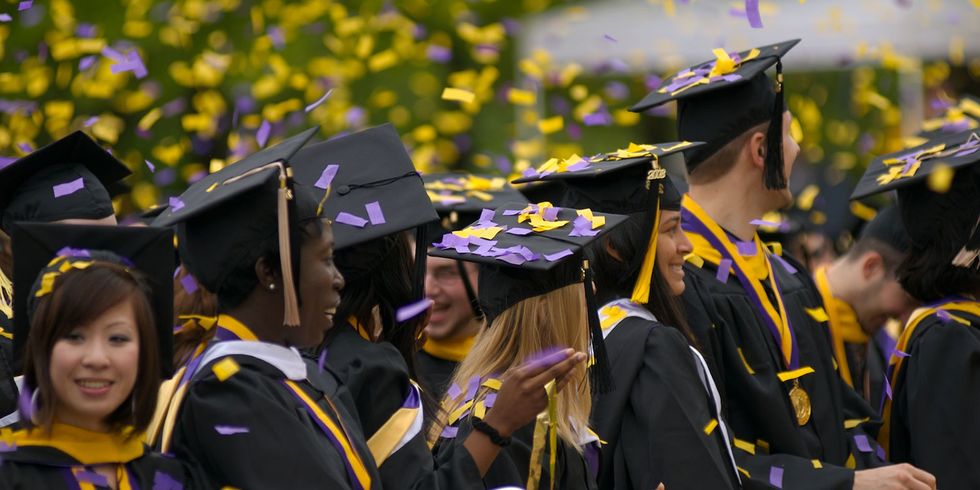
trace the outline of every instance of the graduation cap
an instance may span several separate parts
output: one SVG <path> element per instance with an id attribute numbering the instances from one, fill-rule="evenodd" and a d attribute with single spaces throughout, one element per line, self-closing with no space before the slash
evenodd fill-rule
<path id="1" fill-rule="evenodd" d="M 590 271 L 581 259 L 583 247 L 626 220 L 626 216 L 550 206 L 546 203 L 532 204 L 510 203 L 482 216 L 480 220 L 456 232 L 448 233 L 429 252 L 430 256 L 480 263 L 479 286 L 480 304 L 489 324 L 504 311 L 524 300 L 579 282 L 584 283 L 593 352 L 598 370 L 595 379 L 597 387 L 609 386 L 608 373 Z"/>
<path id="2" fill-rule="evenodd" d="M 182 263 L 206 289 L 219 294 L 231 273 L 247 261 L 254 263 L 262 249 L 261 244 L 272 239 L 277 239 L 283 278 L 284 326 L 299 326 L 299 315 L 296 288 L 300 272 L 297 258 L 301 241 L 300 229 L 303 223 L 318 218 L 316 199 L 311 190 L 293 182 L 291 164 L 300 148 L 312 138 L 319 128 L 313 127 L 266 149 L 262 150 L 197 181 L 178 197 L 170 200 L 169 205 L 153 223 L 157 226 L 172 226 L 177 224 L 178 249 Z"/>
<path id="3" fill-rule="evenodd" d="M 68 219 L 100 219 L 113 215 L 112 198 L 121 189 L 119 181 L 132 173 L 128 168 L 80 130 L 75 132 L 1 168 L 0 173 L 0 229 L 8 230 L 15 221 L 50 222 Z"/>
<path id="4" fill-rule="evenodd" d="M 37 298 L 58 287 L 58 275 L 70 273 L 76 264 L 100 260 L 113 261 L 140 272 L 151 290 L 150 300 L 157 331 L 157 343 L 160 355 L 161 374 L 164 379 L 172 374 L 173 287 L 174 257 L 172 249 L 173 233 L 170 229 L 146 227 L 128 227 L 20 222 L 12 226 L 12 247 L 14 260 L 14 350 L 16 363 L 22 366 L 25 347 Z"/>
<path id="5" fill-rule="evenodd" d="M 567 188 L 560 205 L 575 208 L 586 208 L 596 211 L 624 214 L 644 213 L 644 235 L 649 241 L 645 254 L 639 254 L 631 258 L 631 270 L 639 270 L 639 275 L 633 289 L 631 298 L 634 302 L 645 304 L 649 302 L 650 287 L 655 261 L 661 209 L 680 210 L 681 194 L 658 161 L 662 157 L 701 145 L 697 143 L 684 141 L 644 145 L 630 144 L 628 148 L 584 158 L 575 156 L 562 160 L 553 158 L 536 169 L 528 169 L 524 176 L 514 182 L 547 181 L 562 181 Z"/>
<path id="6" fill-rule="evenodd" d="M 765 185 L 771 189 L 784 188 L 787 184 L 783 169 L 782 134 L 782 120 L 785 109 L 781 58 L 801 40 L 795 39 L 732 54 L 720 48 L 714 50 L 715 59 L 701 63 L 669 77 L 663 86 L 646 95 L 642 100 L 629 109 L 634 112 L 641 112 L 674 100 L 678 101 L 678 137 L 689 141 L 705 141 L 704 145 L 685 152 L 686 164 L 690 172 L 726 144 L 753 127 L 765 122 L 770 122 L 766 136 Z M 776 70 L 775 84 L 766 76 L 765 71 L 775 64 Z"/>
<path id="7" fill-rule="evenodd" d="M 903 254 L 908 252 L 909 248 L 909 239 L 908 234 L 902 221 L 901 214 L 897 205 L 891 205 L 877 212 L 876 216 L 862 229 L 858 239 L 872 238 L 886 244 L 895 250 Z"/>
<path id="8" fill-rule="evenodd" d="M 946 108 L 942 116 L 926 120 L 922 126 L 922 130 L 916 135 L 917 145 L 925 142 L 942 136 L 980 128 L 980 99 L 974 96 L 966 95 L 954 104 Z"/>
<path id="9" fill-rule="evenodd" d="M 976 187 L 980 179 L 980 135 L 980 130 L 969 130 L 934 139 L 915 147 L 875 158 L 869 165 L 850 199 L 858 199 L 897 189 L 902 216 L 912 244 L 926 242 L 941 228 L 953 226 L 963 228 L 967 236 L 960 251 L 952 261 L 955 266 L 968 267 L 980 258 L 980 231 L 977 224 L 980 219 L 980 202 L 976 195 Z"/>
<path id="10" fill-rule="evenodd" d="M 477 220 L 484 210 L 492 210 L 504 203 L 527 203 L 528 200 L 502 177 L 461 173 L 423 174 L 424 187 L 434 207 L 440 218 L 438 222 L 428 223 L 426 231 L 426 242 L 427 246 L 442 237 L 445 233 L 458 230 Z M 473 283 L 461 261 L 456 261 L 457 268 L 473 313 L 476 318 L 483 318 Z"/>
<path id="11" fill-rule="evenodd" d="M 425 190 L 423 182 L 394 127 L 389 123 L 309 146 L 296 155 L 294 164 L 297 182 L 310 186 L 321 195 L 322 216 L 332 220 L 336 251 L 416 227 L 416 240 L 418 244 L 425 241 L 425 224 L 439 219 Z M 424 291 L 425 259 L 425 247 L 416 247 L 416 296 L 421 297 Z"/>

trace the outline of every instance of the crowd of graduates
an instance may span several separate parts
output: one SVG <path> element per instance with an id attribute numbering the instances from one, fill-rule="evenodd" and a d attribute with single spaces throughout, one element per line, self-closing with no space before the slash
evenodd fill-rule
<path id="1" fill-rule="evenodd" d="M 876 212 L 840 256 L 813 253 L 796 235 L 764 219 L 795 202 L 787 186 L 798 152 L 783 94 L 783 58 L 800 40 L 794 40 L 725 55 L 677 73 L 631 108 L 635 113 L 676 101 L 678 141 L 614 142 L 592 157 L 553 158 L 515 179 L 461 173 L 420 175 L 391 124 L 319 141 L 320 128 L 310 128 L 208 175 L 131 226 L 118 226 L 111 201 L 129 170 L 81 130 L 0 168 L 0 488 L 658 489 L 789 488 L 796 489 L 980 489 L 980 468 L 971 460 L 980 447 L 980 301 L 980 105 L 967 96 L 942 125 L 919 135 L 921 145 L 875 158 L 846 201 L 891 192 L 897 202 Z M 661 159 L 682 155 L 686 172 L 669 174 Z"/>

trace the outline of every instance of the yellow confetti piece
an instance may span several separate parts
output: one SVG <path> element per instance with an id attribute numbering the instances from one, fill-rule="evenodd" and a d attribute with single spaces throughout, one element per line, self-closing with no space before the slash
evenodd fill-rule
<path id="1" fill-rule="evenodd" d="M 931 191 L 942 194 L 947 192 L 949 190 L 955 171 L 949 166 L 942 163 L 937 163 L 932 171 L 927 178 L 927 185 Z"/>
<path id="2" fill-rule="evenodd" d="M 710 435 L 715 429 L 718 425 L 718 420 L 713 418 L 703 429 L 703 430 L 706 435 Z"/>
<path id="3" fill-rule="evenodd" d="M 148 112 L 138 121 L 137 126 L 141 131 L 147 131 L 161 118 L 162 114 L 162 110 L 159 108 L 154 108 Z"/>
<path id="4" fill-rule="evenodd" d="M 742 450 L 751 454 L 755 454 L 756 450 L 755 444 L 738 438 L 734 438 L 734 443 L 737 448 Z"/>
<path id="5" fill-rule="evenodd" d="M 857 201 L 852 201 L 850 204 L 850 210 L 853 215 L 865 221 L 870 221 L 877 215 L 877 211 L 873 208 Z"/>
<path id="6" fill-rule="evenodd" d="M 564 128 L 564 120 L 562 116 L 555 116 L 550 118 L 544 119 L 538 122 L 538 129 L 543 134 L 551 134 L 560 131 Z"/>
<path id="7" fill-rule="evenodd" d="M 514 88 L 510 88 L 507 95 L 509 103 L 524 106 L 531 106 L 535 104 L 536 100 L 536 96 L 534 92 Z"/>
<path id="8" fill-rule="evenodd" d="M 819 460 L 815 459 L 814 459 L 810 461 L 812 462 L 812 464 L 815 469 L 820 469 L 823 467 L 821 462 Z"/>
<path id="9" fill-rule="evenodd" d="M 815 308 L 806 308 L 807 314 L 817 322 L 828 322 L 829 318 L 826 312 L 823 307 L 819 307 Z"/>
<path id="10" fill-rule="evenodd" d="M 869 421 L 871 418 L 866 417 L 859 419 L 846 419 L 844 422 L 844 428 L 847 430 L 855 428 L 864 423 Z"/>
<path id="11" fill-rule="evenodd" d="M 46 272 L 42 277 L 42 281 L 39 290 L 35 293 L 35 297 L 42 297 L 50 293 L 53 289 L 54 284 L 55 280 L 60 274 L 56 272 Z"/>
<path id="12" fill-rule="evenodd" d="M 240 368 L 237 362 L 232 357 L 226 357 L 212 365 L 212 370 L 220 382 L 223 382 L 238 372 Z"/>
<path id="13" fill-rule="evenodd" d="M 797 198 L 797 207 L 804 211 L 808 211 L 812 208 L 814 201 L 819 194 L 820 190 L 818 186 L 811 184 L 804 188 Z"/>
<path id="14" fill-rule="evenodd" d="M 462 89 L 448 87 L 443 90 L 441 98 L 444 100 L 455 101 L 466 103 L 472 103 L 475 99 L 476 96 L 473 92 Z"/>
<path id="15" fill-rule="evenodd" d="M 368 59 L 368 68 L 373 72 L 378 72 L 390 68 L 398 63 L 398 56 L 394 51 L 389 49 L 375 54 Z"/>

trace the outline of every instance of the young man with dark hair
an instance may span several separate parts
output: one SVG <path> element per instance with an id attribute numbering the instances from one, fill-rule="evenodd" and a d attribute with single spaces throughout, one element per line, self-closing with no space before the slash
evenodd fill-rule
<path id="1" fill-rule="evenodd" d="M 888 363 L 895 341 L 883 328 L 889 319 L 905 319 L 917 303 L 902 287 L 898 280 L 897 268 L 908 252 L 908 239 L 897 208 L 893 206 L 884 209 L 866 226 L 852 248 L 830 265 L 814 271 L 814 280 L 823 300 L 828 319 L 827 323 L 839 374 L 845 382 L 861 394 L 872 407 L 878 407 L 882 400 L 884 380 Z"/>
<path id="2" fill-rule="evenodd" d="M 786 185 L 800 147 L 789 134 L 791 116 L 783 104 L 781 57 L 799 41 L 795 40 L 735 54 L 716 49 L 715 59 L 679 73 L 631 109 L 641 111 L 677 99 L 679 139 L 705 142 L 685 154 L 691 182 L 682 206 L 682 224 L 695 250 L 685 268 L 686 289 L 683 296 L 688 318 L 721 392 L 725 417 L 734 435 L 735 456 L 744 480 L 755 480 L 783 488 L 936 488 L 933 477 L 908 465 L 853 471 L 881 465 L 861 424 L 875 415 L 868 405 L 843 383 L 835 371 L 832 352 L 822 322 L 826 315 L 816 290 L 802 266 L 767 249 L 756 234 L 757 220 L 766 213 L 791 205 L 793 197 Z M 764 71 L 775 64 L 777 72 L 775 87 Z"/>

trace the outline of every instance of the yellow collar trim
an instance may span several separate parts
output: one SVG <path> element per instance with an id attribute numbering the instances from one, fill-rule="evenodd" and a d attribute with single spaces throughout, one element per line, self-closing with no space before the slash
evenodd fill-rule
<path id="1" fill-rule="evenodd" d="M 423 351 L 437 358 L 457 362 L 461 362 L 468 354 L 475 343 L 476 335 L 457 340 L 437 340 L 430 337 L 427 339 L 422 348 Z"/>
<path id="2" fill-rule="evenodd" d="M 721 253 L 717 250 L 701 235 L 689 232 L 684 232 L 691 243 L 693 248 L 692 253 L 705 261 L 717 266 L 719 265 L 722 258 Z M 750 256 L 740 255 L 745 261 L 752 276 L 764 280 L 768 278 L 768 268 L 763 254 L 767 252 L 757 241 L 755 254 Z"/>
<path id="3" fill-rule="evenodd" d="M 824 303 L 827 313 L 833 347 L 840 375 L 849 386 L 854 387 L 853 380 L 847 360 L 845 349 L 845 343 L 867 344 L 870 338 L 863 330 L 852 307 L 846 302 L 834 296 L 830 286 L 826 267 L 822 267 L 815 272 L 814 277 L 815 283 Z"/>
<path id="4" fill-rule="evenodd" d="M 67 454 L 84 465 L 127 463 L 144 455 L 144 446 L 140 437 L 132 436 L 132 429 L 128 427 L 121 432 L 104 433 L 91 431 L 62 423 L 54 423 L 49 434 L 40 428 L 19 430 L 9 435 L 10 442 L 20 447 L 41 446 L 55 448 Z"/>
<path id="5" fill-rule="evenodd" d="M 244 324 L 232 316 L 224 314 L 219 314 L 217 321 L 217 325 L 233 333 L 244 341 L 259 341 L 258 337 Z"/>

